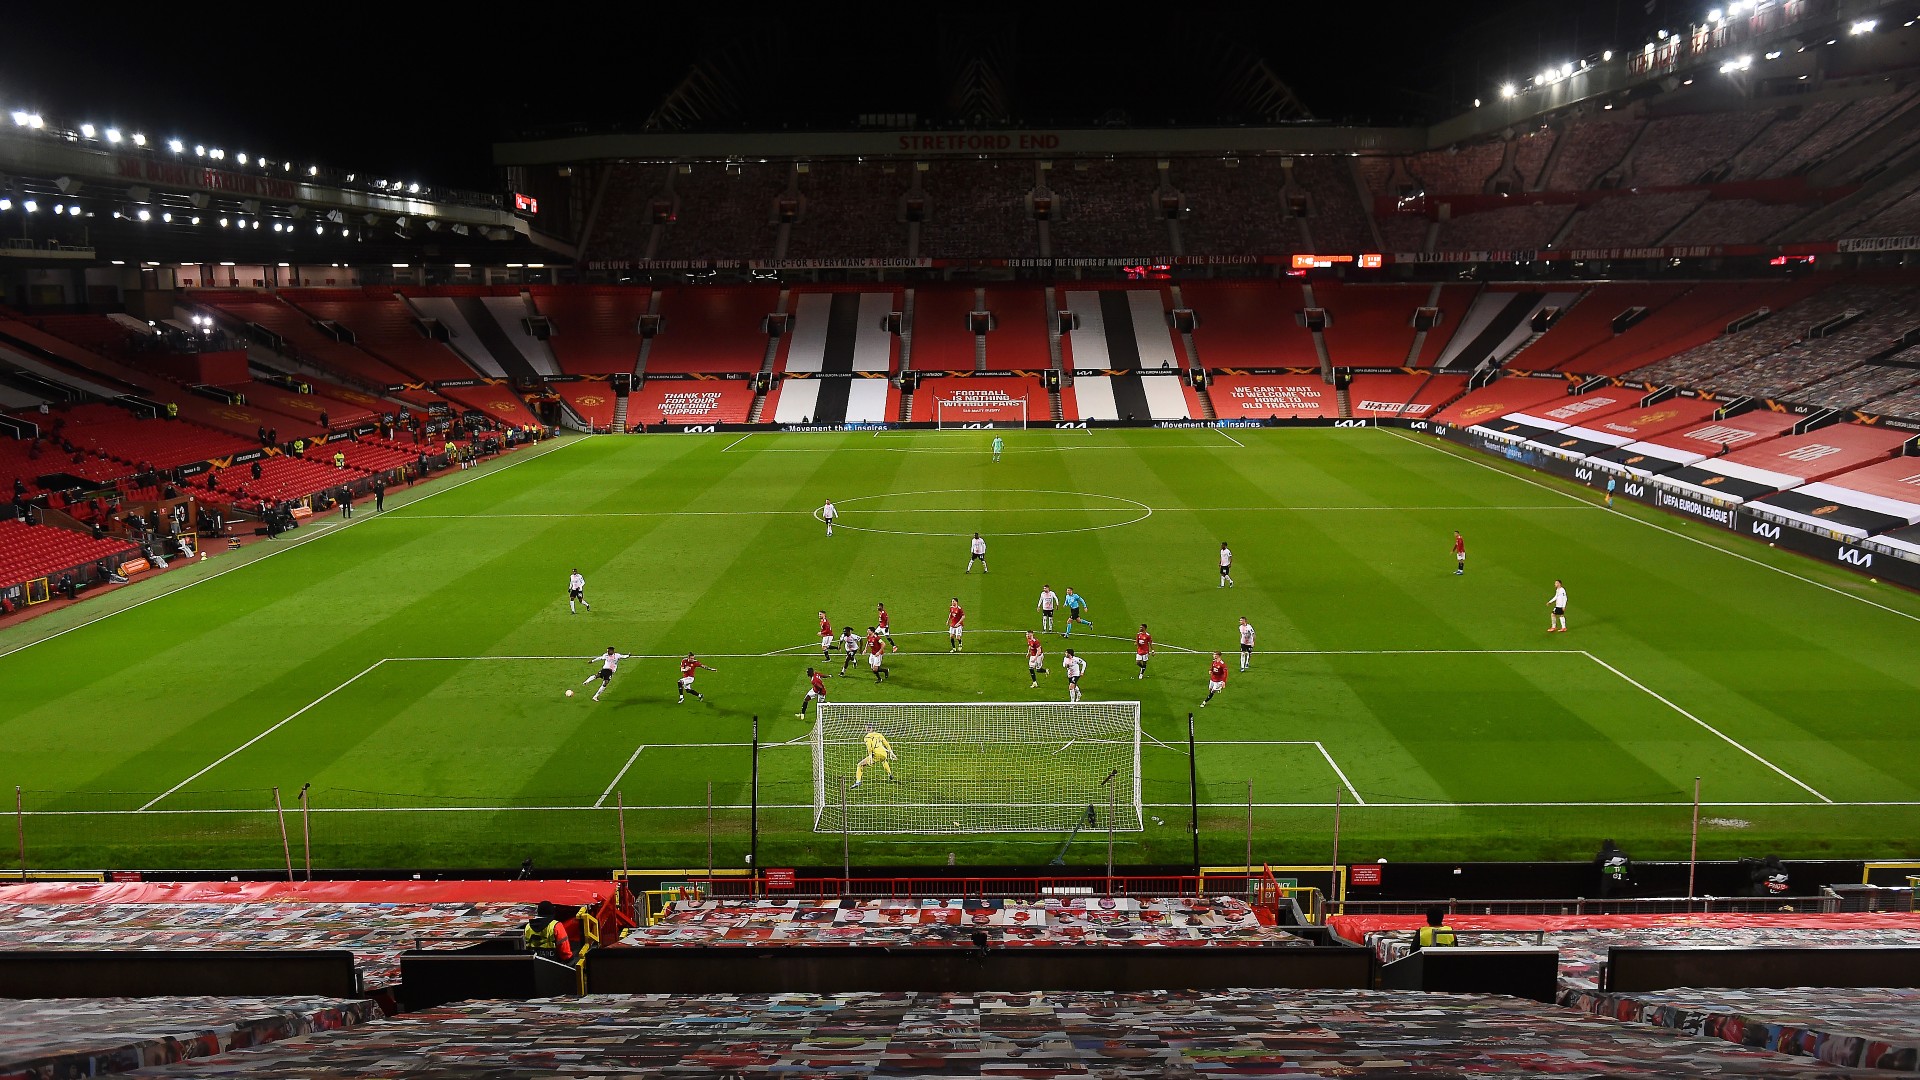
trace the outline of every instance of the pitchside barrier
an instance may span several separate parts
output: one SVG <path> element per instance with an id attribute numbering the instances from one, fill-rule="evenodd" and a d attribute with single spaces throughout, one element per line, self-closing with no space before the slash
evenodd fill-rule
<path id="1" fill-rule="evenodd" d="M 1546 453 L 1520 444 L 1498 440 L 1461 425 L 1409 420 L 1400 426 L 1596 489 L 1604 489 L 1609 478 L 1616 480 L 1616 496 L 1671 513 L 1725 532 L 1784 548 L 1839 568 L 1920 590 L 1920 563 L 1866 549 L 1857 542 L 1836 535 L 1812 532 L 1761 517 L 1741 505 L 1703 498 L 1662 485 L 1657 478 L 1644 479 L 1603 471 L 1578 460 Z"/>

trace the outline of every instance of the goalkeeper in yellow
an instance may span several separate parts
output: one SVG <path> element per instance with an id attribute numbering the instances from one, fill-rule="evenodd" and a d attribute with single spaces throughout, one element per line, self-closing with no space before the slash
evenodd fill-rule
<path id="1" fill-rule="evenodd" d="M 853 787 L 858 788 L 863 781 L 865 769 L 877 763 L 884 769 L 889 781 L 895 780 L 891 762 L 897 756 L 886 737 L 868 724 L 864 738 L 867 756 L 856 764 L 856 779 Z"/>

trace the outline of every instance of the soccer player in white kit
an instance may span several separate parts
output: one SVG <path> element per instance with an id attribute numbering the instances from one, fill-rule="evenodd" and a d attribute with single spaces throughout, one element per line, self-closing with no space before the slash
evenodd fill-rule
<path id="1" fill-rule="evenodd" d="M 1232 553 L 1227 543 L 1222 541 L 1220 548 L 1219 561 L 1220 587 L 1231 587 L 1235 584 L 1230 573 L 1232 558 Z"/>
<path id="2" fill-rule="evenodd" d="M 977 531 L 970 540 L 970 558 L 966 568 L 966 573 L 970 573 L 973 563 L 978 562 L 982 567 L 984 572 L 989 572 L 986 556 L 986 543 Z"/>
<path id="3" fill-rule="evenodd" d="M 1566 632 L 1567 628 L 1565 612 L 1567 604 L 1567 593 L 1560 579 L 1555 579 L 1554 584 L 1554 592 L 1548 603 L 1550 614 L 1550 623 L 1548 632 Z"/>
<path id="4" fill-rule="evenodd" d="M 598 658 L 599 668 L 596 673 L 583 680 L 583 685 L 599 679 L 601 685 L 594 691 L 593 700 L 598 701 L 615 673 L 620 662 L 632 655 L 619 653 L 611 645 L 604 654 Z"/>
<path id="5" fill-rule="evenodd" d="M 1041 629 L 1045 632 L 1052 632 L 1054 613 L 1058 605 L 1058 599 L 1049 586 L 1043 584 L 1037 605 L 1041 620 Z"/>
<path id="6" fill-rule="evenodd" d="M 1255 643 L 1255 631 L 1246 617 L 1242 616 L 1239 622 L 1240 664 L 1240 671 L 1244 672 L 1249 669 Z"/>
<path id="7" fill-rule="evenodd" d="M 861 655 L 863 639 L 849 626 L 843 628 L 840 640 L 843 652 L 843 665 L 838 677 L 844 677 L 853 662 Z"/>
<path id="8" fill-rule="evenodd" d="M 1063 669 L 1068 678 L 1069 694 L 1069 702 L 1078 702 L 1082 699 L 1079 681 L 1086 669 L 1086 662 L 1071 649 L 1067 649 L 1063 663 Z"/>
<path id="9" fill-rule="evenodd" d="M 590 604 L 584 600 L 585 579 L 576 567 L 571 573 L 568 586 L 568 593 L 570 613 L 577 613 L 576 604 L 583 606 L 590 611 Z"/>
<path id="10" fill-rule="evenodd" d="M 833 535 L 833 527 L 837 517 L 837 511 L 832 500 L 828 499 L 824 503 L 820 513 L 826 527 L 826 535 L 830 537 Z"/>

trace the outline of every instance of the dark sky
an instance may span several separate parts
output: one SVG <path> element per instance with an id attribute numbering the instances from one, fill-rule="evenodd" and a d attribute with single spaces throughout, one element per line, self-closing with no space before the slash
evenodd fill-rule
<path id="1" fill-rule="evenodd" d="M 741 5 L 633 5 L 622 14 L 535 6 L 522 17 L 374 20 L 363 16 L 290 25 L 248 21 L 231 11 L 212 19 L 152 17 L 105 34 L 88 30 L 89 16 L 48 4 L 9 12 L 9 61 L 0 72 L 0 105 L 189 141 L 471 188 L 494 189 L 489 143 L 514 131 L 573 124 L 638 127 L 698 58 L 719 53 L 733 57 L 737 90 L 728 127 L 839 127 L 861 112 L 909 112 L 946 121 L 955 59 L 991 47 L 1013 120 L 1038 125 L 1083 122 L 1118 112 L 1136 125 L 1227 120 L 1233 104 L 1222 83 L 1221 43 L 1262 57 L 1318 118 L 1411 123 L 1450 115 L 1503 79 L 1606 48 L 1633 44 L 1662 18 L 1673 27 L 1703 12 L 1665 0 L 1648 16 L 1642 0 L 1474 0 L 1470 3 L 1164 4 L 1174 23 L 1123 16 L 1129 5 L 972 5 L 938 16 L 897 4 L 792 5 L 765 13 Z"/>

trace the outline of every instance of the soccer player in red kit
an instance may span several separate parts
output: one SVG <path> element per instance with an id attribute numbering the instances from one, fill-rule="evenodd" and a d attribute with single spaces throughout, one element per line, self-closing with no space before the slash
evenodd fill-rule
<path id="1" fill-rule="evenodd" d="M 1464 539 L 1460 532 L 1455 531 L 1453 535 L 1453 550 L 1456 560 L 1456 576 L 1464 574 L 1466 555 Z"/>
<path id="2" fill-rule="evenodd" d="M 804 719 L 806 715 L 806 707 L 810 702 L 827 700 L 828 694 L 822 675 L 813 668 L 807 667 L 807 676 L 810 682 L 810 686 L 803 700 L 801 711 L 796 713 L 796 717 Z"/>
<path id="3" fill-rule="evenodd" d="M 885 646 L 882 640 L 883 628 L 870 627 L 865 640 L 869 666 L 876 679 L 876 685 L 890 675 L 890 670 L 884 663 Z M 884 618 L 884 608 L 881 614 Z"/>
<path id="4" fill-rule="evenodd" d="M 899 650 L 890 633 L 890 617 L 883 603 L 878 603 L 877 608 L 877 632 L 895 652 Z"/>
<path id="5" fill-rule="evenodd" d="M 1136 635 L 1136 662 L 1138 670 L 1137 678 L 1144 679 L 1145 671 L 1152 652 L 1152 639 L 1146 624 L 1140 624 L 1139 631 Z"/>
<path id="6" fill-rule="evenodd" d="M 962 651 L 962 643 L 965 613 L 956 596 L 951 601 L 948 615 L 950 644 L 950 652 Z"/>
<path id="7" fill-rule="evenodd" d="M 830 661 L 832 652 L 832 648 L 836 638 L 832 623 L 823 609 L 818 612 L 819 624 L 819 631 L 824 658 Z"/>
<path id="8" fill-rule="evenodd" d="M 1030 688 L 1037 688 L 1039 675 L 1050 673 L 1045 666 L 1044 648 L 1040 640 L 1030 629 L 1026 636 L 1027 663 L 1030 679 Z"/>
<path id="9" fill-rule="evenodd" d="M 698 699 L 704 702 L 704 696 L 693 688 L 696 670 L 717 670 L 698 661 L 694 653 L 690 651 L 680 662 L 680 678 L 677 685 L 679 697 L 677 703 L 684 703 L 684 698 L 687 693 L 691 693 Z"/>
<path id="10" fill-rule="evenodd" d="M 1201 704 L 1203 708 L 1219 692 L 1224 688 L 1228 677 L 1227 667 L 1220 653 L 1216 651 L 1212 655 L 1209 671 L 1208 694 Z"/>

